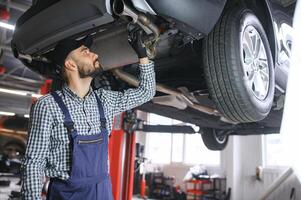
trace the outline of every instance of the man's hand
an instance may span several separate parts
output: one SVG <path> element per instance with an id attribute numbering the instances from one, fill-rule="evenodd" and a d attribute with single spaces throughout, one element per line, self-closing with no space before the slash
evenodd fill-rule
<path id="1" fill-rule="evenodd" d="M 130 31 L 129 30 L 128 40 L 129 44 L 130 44 L 136 53 L 138 57 L 140 60 L 144 58 L 147 58 L 147 54 L 146 49 L 144 43 L 143 45 L 142 37 L 144 33 L 144 32 L 141 28 L 137 27 L 135 27 L 135 28 Z"/>

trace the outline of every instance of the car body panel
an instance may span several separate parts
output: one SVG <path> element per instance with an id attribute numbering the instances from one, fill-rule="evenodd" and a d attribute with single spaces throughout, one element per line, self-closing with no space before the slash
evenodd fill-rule
<path id="1" fill-rule="evenodd" d="M 287 82 L 289 65 L 290 63 L 290 55 L 291 50 L 289 45 L 292 43 L 292 36 L 293 32 L 292 23 L 292 16 L 286 13 L 289 11 L 279 3 L 281 2 L 276 2 L 272 0 L 266 0 L 271 17 L 272 21 L 272 26 L 274 31 L 275 43 L 275 80 L 277 85 L 285 92 Z"/>
<path id="2" fill-rule="evenodd" d="M 26 54 L 39 54 L 44 52 L 55 45 L 56 42 L 67 37 L 78 37 L 82 34 L 86 34 L 88 30 L 99 28 L 96 34 L 113 31 L 112 27 L 120 26 L 117 21 L 112 15 L 110 0 L 89 0 L 85 1 L 77 0 L 65 0 L 55 4 L 37 14 L 23 24 L 16 28 L 12 43 L 14 48 L 20 52 Z M 163 18 L 167 20 L 172 28 L 179 29 L 182 35 L 186 35 L 199 39 L 195 34 L 201 34 L 200 37 L 203 37 L 211 31 L 225 9 L 226 0 L 189 0 L 185 1 L 177 0 L 140 0 L 128 0 L 140 11 L 146 12 Z M 273 52 L 275 63 L 276 84 L 285 91 L 290 54 L 288 41 L 291 41 L 291 17 L 283 13 L 286 9 L 271 0 L 265 0 L 266 5 L 265 14 L 269 23 L 265 24 L 272 33 L 270 44 L 274 45 Z M 282 111 L 272 111 L 270 115 L 264 120 L 256 123 L 248 124 L 244 126 L 231 124 L 224 122 L 218 117 L 205 114 L 193 109 L 179 110 L 174 108 L 151 103 L 139 107 L 143 110 L 156 113 L 199 125 L 203 127 L 232 129 L 237 128 L 254 131 L 255 127 L 267 127 L 276 128 L 280 126 Z M 165 65 L 156 60 L 156 72 L 170 64 L 171 56 L 174 52 L 168 52 L 166 58 L 168 61 Z M 72 10 L 78 10 L 74 14 L 74 20 L 71 16 L 70 21 L 64 19 L 67 13 Z M 201 86 L 205 81 L 204 77 L 199 73 L 199 80 L 203 83 L 198 85 L 200 90 L 207 90 Z M 185 65 L 190 65 L 195 62 L 197 67 L 201 69 L 201 62 L 191 61 L 191 59 L 189 64 L 185 59 Z M 46 67 L 42 67 L 39 63 L 36 68 L 42 69 Z M 171 82 L 162 82 L 168 85 L 173 86 Z M 159 77 L 163 74 L 162 70 L 157 76 L 159 81 Z M 177 64 L 181 58 L 180 54 L 176 61 Z M 172 80 L 171 74 L 168 70 L 168 75 Z M 171 66 L 171 68 L 180 68 L 177 66 Z M 110 23 L 110 27 L 103 26 Z M 83 15 L 77 15 L 80 11 Z M 188 70 L 188 66 L 185 66 L 185 70 Z M 193 82 L 191 76 L 189 81 Z M 200 42 L 200 40 L 196 40 L 195 42 Z M 34 70 L 40 72 L 43 70 Z"/>
<path id="3" fill-rule="evenodd" d="M 180 0 L 171 0 L 167 1 L 157 0 L 147 0 L 147 1 L 157 14 L 163 16 L 170 17 L 178 21 L 182 22 L 182 26 L 187 25 L 199 32 L 206 35 L 211 31 L 218 20 L 222 12 L 226 2 L 226 0 L 184 0 L 186 1 Z"/>
<path id="4" fill-rule="evenodd" d="M 106 0 L 89 0 L 85 1 L 77 0 L 67 0 L 63 1 L 59 1 L 56 3 L 32 16 L 26 21 L 19 26 L 17 25 L 12 42 L 13 48 L 17 48 L 20 53 L 33 55 L 39 52 L 43 52 L 44 49 L 49 49 L 50 46 L 67 37 L 73 36 L 86 30 L 94 28 L 98 26 L 112 22 L 115 19 L 108 13 L 107 8 Z M 34 5 L 31 9 L 35 9 Z M 28 9 L 27 13 L 31 11 Z"/>
<path id="5" fill-rule="evenodd" d="M 149 13 L 153 15 L 156 15 L 155 11 L 153 9 L 148 3 L 146 0 L 131 0 L 132 3 L 136 9 L 144 13 L 148 12 Z"/>

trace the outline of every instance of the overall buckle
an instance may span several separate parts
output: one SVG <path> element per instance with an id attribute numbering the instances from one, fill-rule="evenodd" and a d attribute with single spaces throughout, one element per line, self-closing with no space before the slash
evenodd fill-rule
<path id="1" fill-rule="evenodd" d="M 69 133 L 72 133 L 74 130 L 74 122 L 70 121 L 66 121 L 68 122 L 64 122 L 64 126 L 66 127 Z"/>

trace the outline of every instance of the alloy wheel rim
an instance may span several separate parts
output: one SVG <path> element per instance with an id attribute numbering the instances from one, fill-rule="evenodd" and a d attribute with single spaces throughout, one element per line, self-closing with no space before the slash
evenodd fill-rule
<path id="1" fill-rule="evenodd" d="M 268 94 L 269 91 L 270 77 L 268 61 L 266 50 L 264 44 L 260 35 L 254 26 L 250 25 L 246 27 L 241 35 L 241 61 L 243 65 L 244 74 L 247 87 L 249 87 L 255 97 L 260 100 L 264 100 Z"/>
<path id="2" fill-rule="evenodd" d="M 227 138 L 227 133 L 221 130 L 213 130 L 214 137 L 215 137 L 217 142 L 220 144 L 224 144 Z"/>

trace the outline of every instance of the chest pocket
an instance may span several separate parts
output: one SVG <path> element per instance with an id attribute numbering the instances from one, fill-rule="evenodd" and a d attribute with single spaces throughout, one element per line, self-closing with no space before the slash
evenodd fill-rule
<path id="1" fill-rule="evenodd" d="M 64 125 L 64 117 L 62 113 L 59 109 L 55 109 L 53 113 L 54 113 L 54 118 L 53 123 L 52 132 L 51 136 L 52 140 L 53 141 L 61 143 L 67 143 L 69 142 L 67 130 L 65 126 Z"/>
<path id="2" fill-rule="evenodd" d="M 97 138 L 99 139 L 90 140 L 84 139 L 86 140 L 81 139 L 77 141 L 79 142 L 76 142 L 81 145 L 97 144 L 101 144 L 103 142 L 103 138 Z"/>

